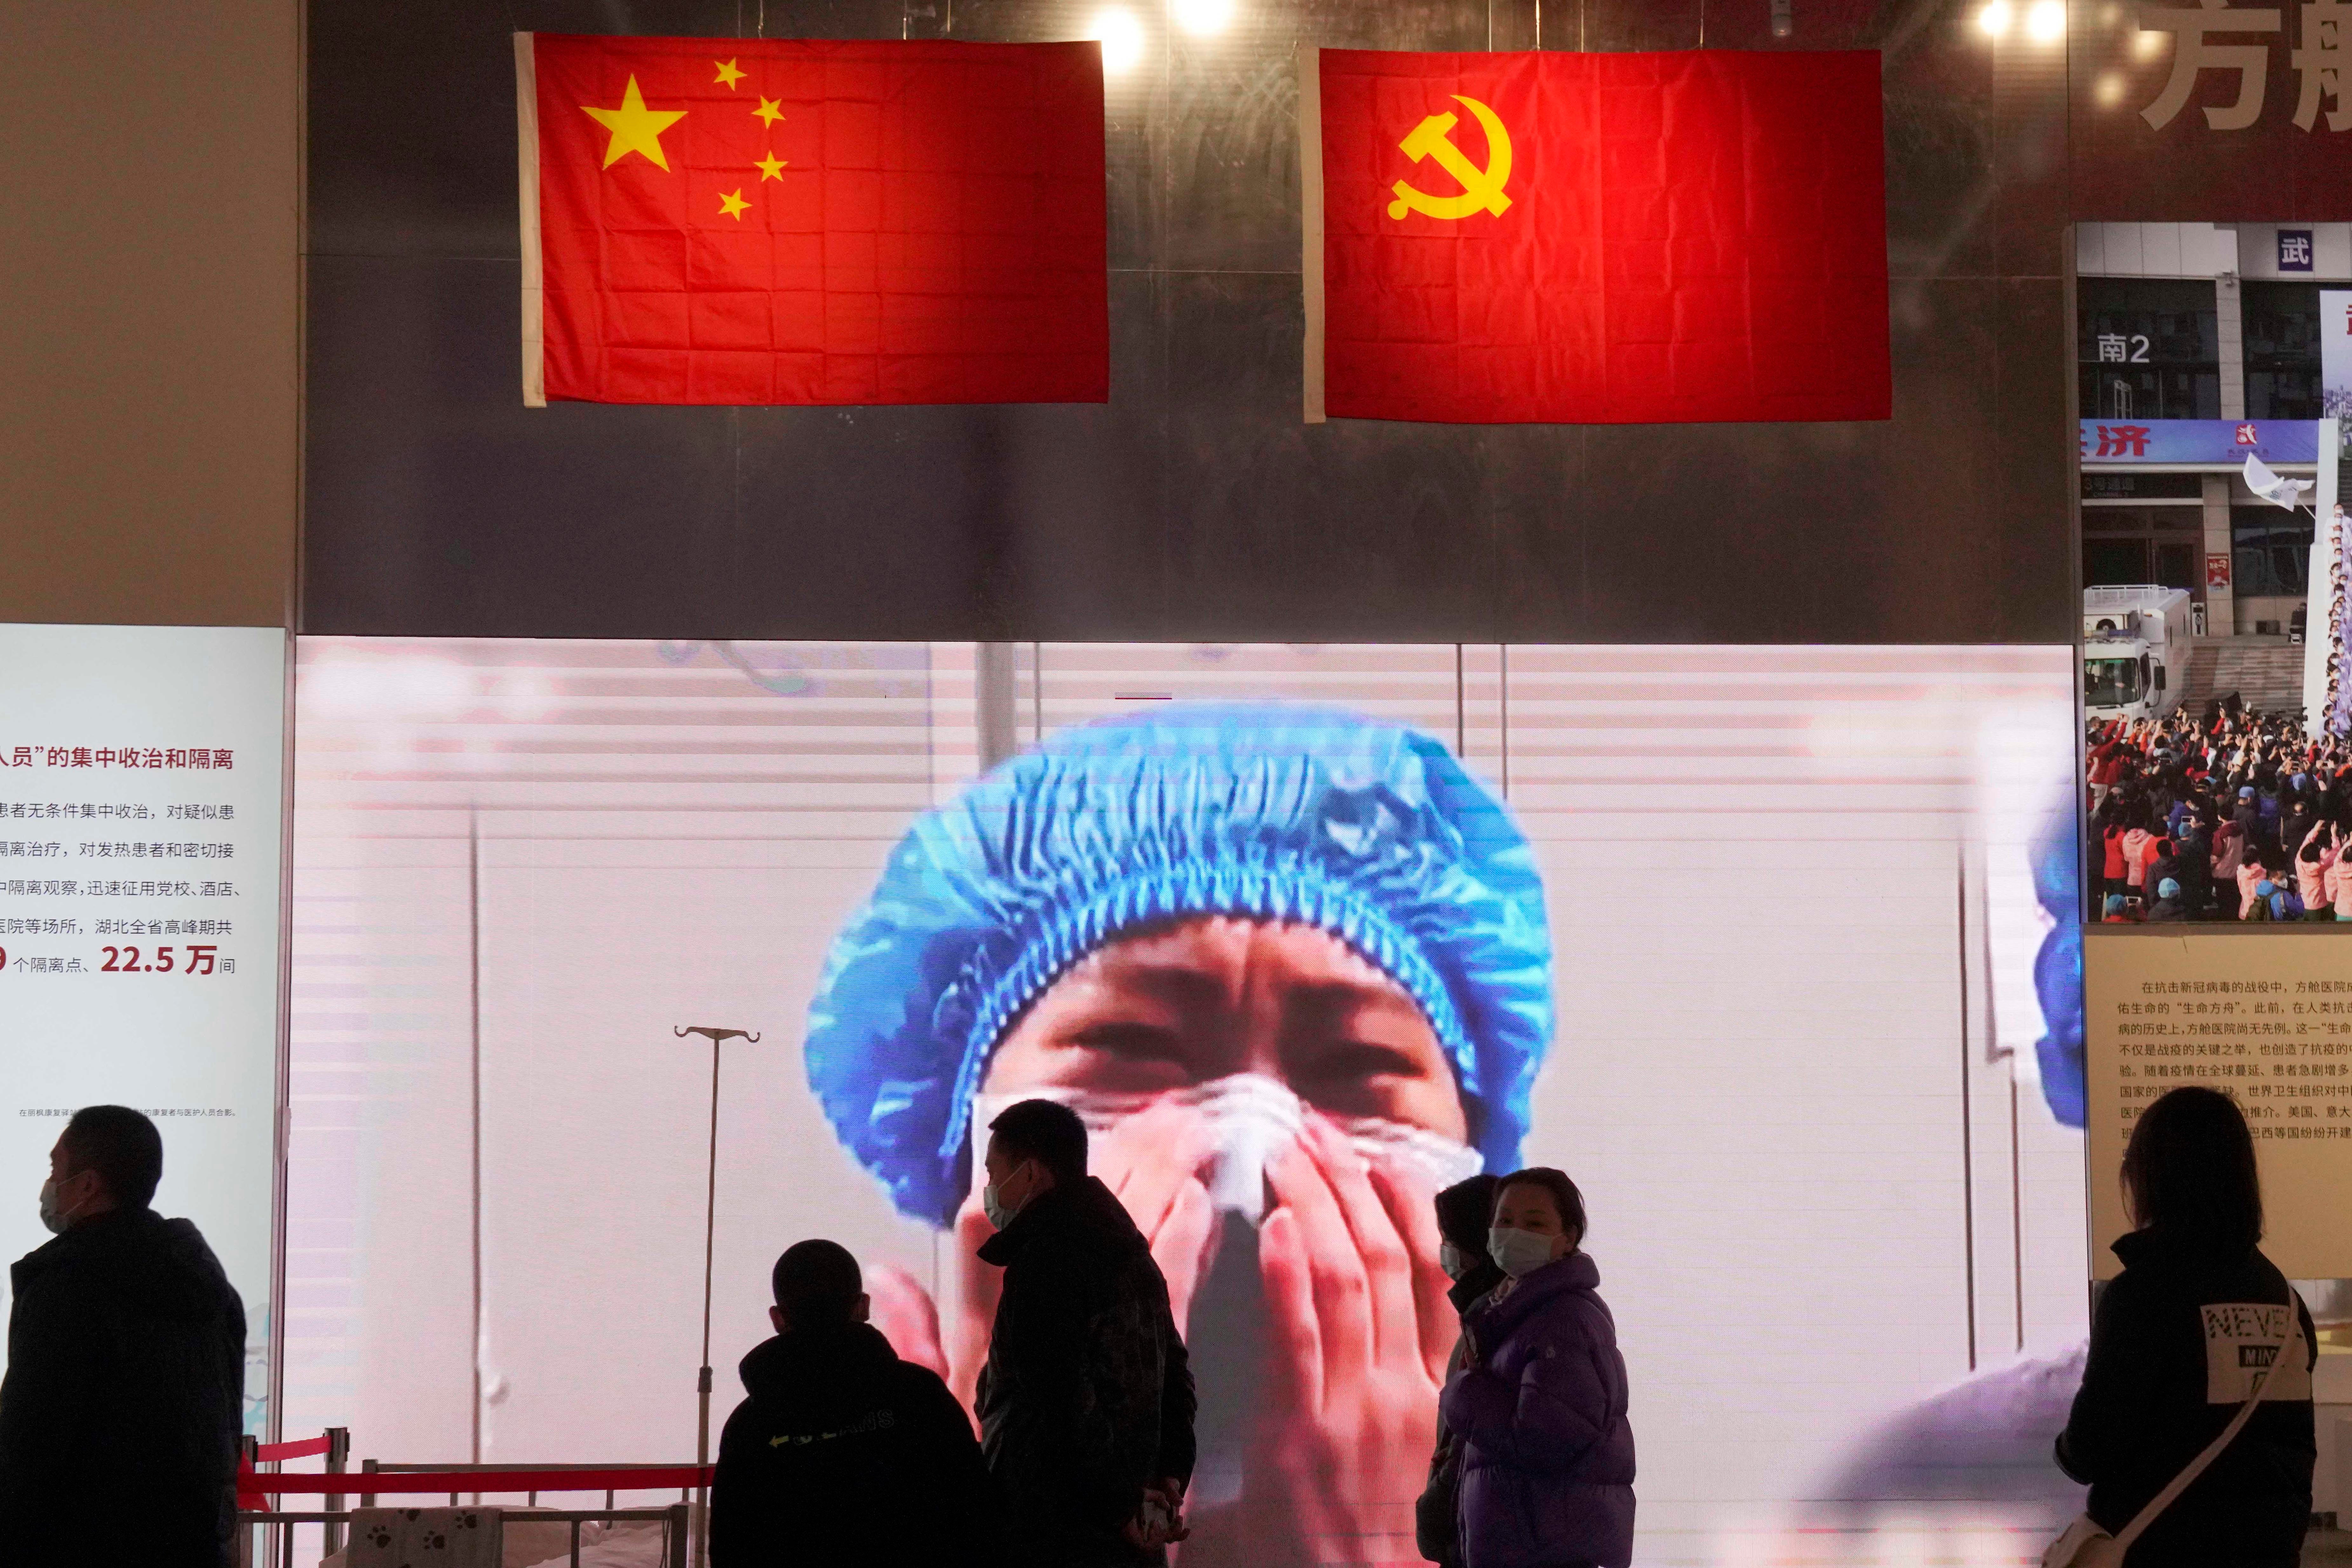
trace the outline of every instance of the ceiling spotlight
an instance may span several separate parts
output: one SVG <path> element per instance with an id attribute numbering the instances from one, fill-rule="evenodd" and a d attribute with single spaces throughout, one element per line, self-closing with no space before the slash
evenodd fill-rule
<path id="1" fill-rule="evenodd" d="M 2036 0 L 2027 16 L 2027 29 L 2029 37 L 2037 43 L 2049 44 L 2063 38 L 2066 28 L 2066 12 L 2063 0 Z"/>
<path id="2" fill-rule="evenodd" d="M 1183 31 L 1195 36 L 1212 36 L 1223 31 L 1232 20 L 1234 12 L 1233 0 L 1171 0 L 1171 8 L 1174 21 Z"/>
<path id="3" fill-rule="evenodd" d="M 1135 66 L 1142 56 L 1144 45 L 1143 28 L 1133 14 L 1122 8 L 1111 8 L 1099 13 L 1094 22 L 1094 36 L 1100 41 L 1104 68 L 1107 74 L 1121 74 Z"/>
<path id="4" fill-rule="evenodd" d="M 1977 21 L 1979 29 L 1989 36 L 1998 37 L 2007 33 L 2012 22 L 2011 8 L 2007 0 L 1990 0 L 1978 14 Z"/>

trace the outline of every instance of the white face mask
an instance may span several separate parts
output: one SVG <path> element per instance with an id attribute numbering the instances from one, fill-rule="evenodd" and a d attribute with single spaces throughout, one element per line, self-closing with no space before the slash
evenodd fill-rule
<path id="1" fill-rule="evenodd" d="M 984 1130 L 999 1113 L 1023 1100 L 1047 1099 L 1066 1105 L 1080 1116 L 1092 1138 L 1100 1138 L 1123 1120 L 1160 1102 L 1194 1107 L 1207 1124 L 1213 1151 L 1204 1179 L 1213 1205 L 1221 1212 L 1238 1214 L 1254 1226 L 1261 1224 L 1267 1207 L 1266 1170 L 1280 1152 L 1300 1137 L 1306 1127 L 1306 1106 L 1287 1085 L 1267 1075 L 1241 1072 L 1181 1089 L 1153 1093 L 1115 1092 L 1054 1088 L 974 1097 L 971 1126 Z M 1378 1117 L 1334 1117 L 1356 1152 L 1369 1162 L 1416 1167 L 1439 1191 L 1481 1171 L 1483 1156 L 1461 1142 L 1426 1130 Z"/>
<path id="2" fill-rule="evenodd" d="M 998 1184 L 992 1182 L 983 1186 L 982 1192 L 982 1207 L 991 1225 L 996 1230 L 1003 1231 L 1019 1213 L 1019 1206 L 1007 1204 L 1000 1193 Z"/>
<path id="3" fill-rule="evenodd" d="M 57 1201 L 56 1182 L 53 1177 L 45 1180 L 40 1190 L 38 1201 L 39 1216 L 45 1227 L 52 1234 L 63 1234 L 68 1227 L 71 1217 L 59 1208 Z"/>
<path id="4" fill-rule="evenodd" d="M 1439 1255 L 1440 1267 L 1448 1278 L 1458 1282 L 1469 1269 L 1469 1262 L 1460 1249 L 1451 1241 L 1442 1241 Z"/>
<path id="5" fill-rule="evenodd" d="M 1553 1259 L 1553 1247 L 1558 1238 L 1511 1227 L 1495 1226 L 1489 1232 L 1488 1253 L 1497 1267 L 1516 1280 Z"/>

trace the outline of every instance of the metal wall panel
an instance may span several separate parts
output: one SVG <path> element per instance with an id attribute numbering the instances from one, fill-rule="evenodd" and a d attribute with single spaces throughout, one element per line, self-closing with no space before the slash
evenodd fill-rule
<path id="1" fill-rule="evenodd" d="M 528 0 L 516 5 L 312 4 L 307 626 L 311 632 L 961 638 L 1254 637 L 1798 642 L 2062 640 L 2071 630 L 2060 237 L 2069 220 L 2065 51 L 1990 45 L 1961 4 L 1798 0 L 1794 37 L 1773 40 L 1765 1 L 1239 0 L 1224 32 L 1198 39 L 1167 23 L 1162 0 L 1116 0 L 1145 21 L 1144 57 L 1108 90 L 1114 381 L 1108 406 L 770 409 L 520 406 L 509 30 L 1049 40 L 1088 34 L 1103 0 Z M 1885 69 L 1895 414 L 1884 424 L 1580 427 L 1301 424 L 1295 49 L 1302 44 L 1425 48 L 1878 47 Z"/>

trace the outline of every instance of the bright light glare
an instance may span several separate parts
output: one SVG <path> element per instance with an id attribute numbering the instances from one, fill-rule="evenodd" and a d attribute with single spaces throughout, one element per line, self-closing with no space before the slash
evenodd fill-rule
<path id="1" fill-rule="evenodd" d="M 1197 36 L 1212 36 L 1223 30 L 1232 20 L 1234 10 L 1233 0 L 1171 0 L 1171 9 L 1177 25 L 1188 33 Z"/>
<path id="2" fill-rule="evenodd" d="M 2120 73 L 2110 71 L 2100 75 L 2095 85 L 2095 100 L 2101 107 L 2112 108 L 2121 102 L 2124 95 L 2125 82 Z"/>
<path id="3" fill-rule="evenodd" d="M 1118 74 L 1130 68 L 1141 58 L 1144 44 L 1143 29 L 1132 13 L 1125 9 L 1114 8 L 1103 11 L 1096 18 L 1094 32 L 1101 46 L 1104 68 L 1107 73 Z"/>
<path id="4" fill-rule="evenodd" d="M 2066 14 L 2063 0 L 2037 0 L 2028 14 L 2027 29 L 2029 36 L 2033 41 L 2045 44 L 2056 41 L 2063 37 L 2066 26 Z"/>
<path id="5" fill-rule="evenodd" d="M 2012 18 L 2011 8 L 2006 0 L 1990 0 L 1978 14 L 1978 24 L 1980 29 L 1989 36 L 1998 37 L 2009 30 Z"/>
<path id="6" fill-rule="evenodd" d="M 2133 47 L 2135 55 L 2141 59 L 2150 58 L 2162 51 L 2166 39 L 2172 36 L 2168 31 L 2158 29 L 2144 29 L 2136 31 Z"/>

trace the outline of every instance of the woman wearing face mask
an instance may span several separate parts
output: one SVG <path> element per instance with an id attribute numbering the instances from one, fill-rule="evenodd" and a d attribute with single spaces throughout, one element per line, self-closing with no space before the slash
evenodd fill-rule
<path id="1" fill-rule="evenodd" d="M 1449 1378 L 1440 1405 L 1444 1425 L 1462 1445 L 1458 1522 L 1464 1568 L 1629 1568 L 1633 1544 L 1634 1449 L 1627 1415 L 1627 1378 L 1611 1313 L 1597 1293 L 1598 1269 L 1580 1247 L 1586 1222 L 1580 1194 L 1565 1173 L 1538 1166 L 1501 1179 L 1488 1241 L 1490 1258 L 1507 1278 L 1465 1315 L 1465 1364 Z"/>
<path id="2" fill-rule="evenodd" d="M 1446 1294 L 1457 1313 L 1465 1312 L 1507 1279 L 1486 1253 L 1486 1239 L 1498 1182 L 1496 1176 L 1481 1173 L 1437 1193 L 1434 1206 L 1441 1238 L 1440 1263 L 1452 1283 Z M 1440 1419 L 1426 1487 L 1416 1506 L 1416 1545 L 1425 1560 L 1453 1568 L 1460 1568 L 1462 1558 L 1456 1519 L 1460 1474 L 1460 1445 Z M 1445 1370 L 1449 1379 L 1465 1365 L 1467 1335 L 1457 1339 Z"/>

